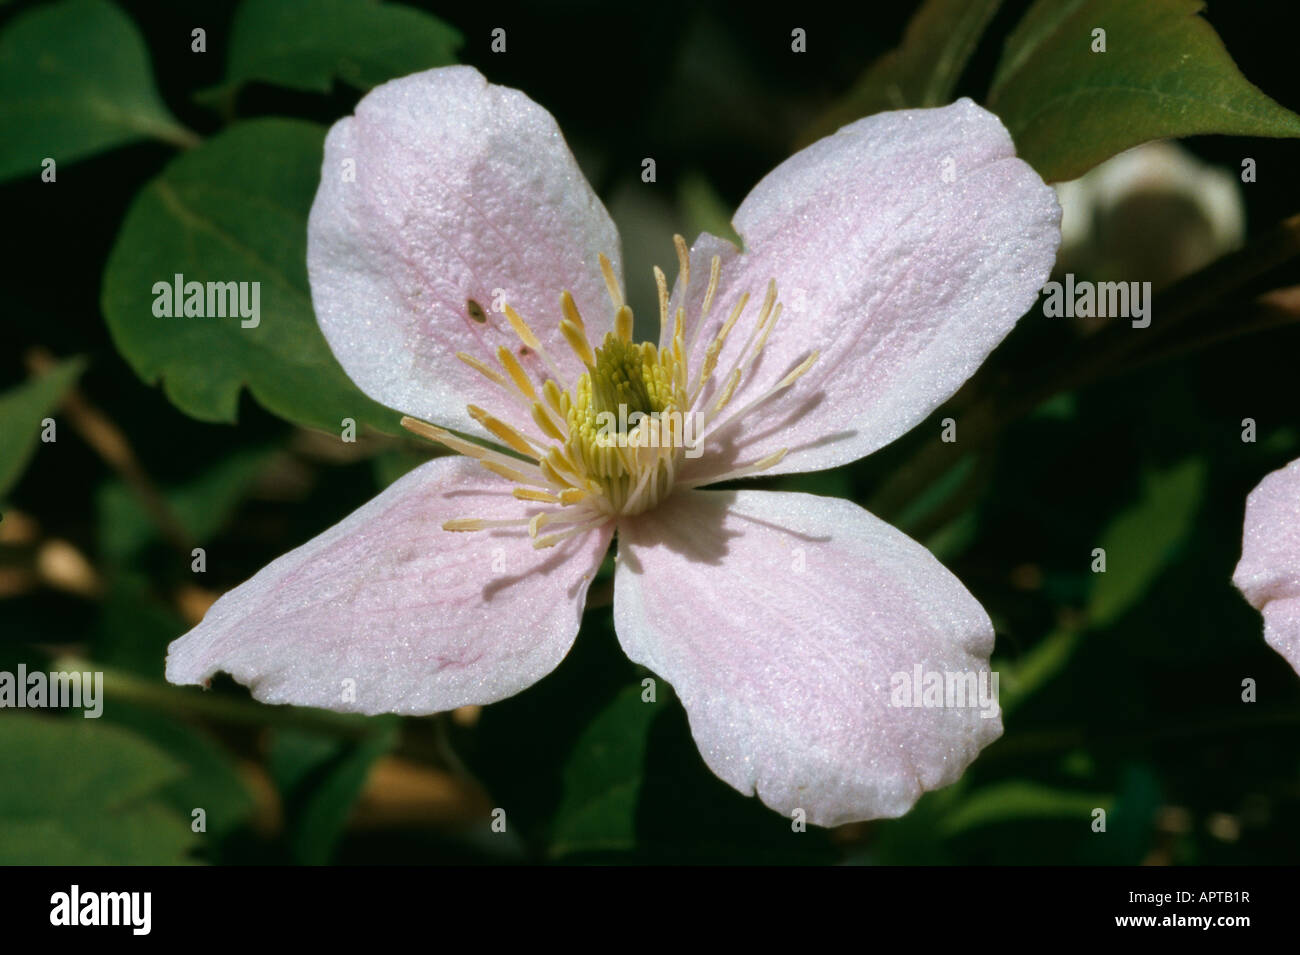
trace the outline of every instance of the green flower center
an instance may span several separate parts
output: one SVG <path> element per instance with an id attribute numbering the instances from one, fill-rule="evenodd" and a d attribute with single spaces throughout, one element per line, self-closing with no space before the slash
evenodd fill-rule
<path id="1" fill-rule="evenodd" d="M 650 343 L 631 343 L 620 340 L 611 332 L 606 335 L 603 344 L 595 350 L 596 364 L 583 379 L 589 398 L 588 406 L 591 413 L 610 412 L 617 416 L 622 408 L 624 418 L 633 414 L 654 415 L 667 409 L 673 398 L 670 371 L 660 364 L 657 347 Z"/>
<path id="2" fill-rule="evenodd" d="M 681 409 L 685 402 L 684 374 L 674 366 L 671 353 L 661 353 L 653 343 L 634 343 L 609 332 L 594 353 L 595 360 L 575 386 L 564 410 L 569 432 L 564 446 L 569 458 L 588 476 L 598 482 L 604 496 L 615 511 L 622 509 L 639 482 L 650 481 L 655 485 L 643 499 L 653 501 L 672 484 L 670 460 L 680 446 Z M 647 468 L 658 472 L 646 475 Z M 679 412 L 674 420 L 671 411 Z"/>
<path id="3" fill-rule="evenodd" d="M 633 318 L 610 260 L 602 254 L 599 261 L 614 309 L 614 329 L 593 349 L 585 324 L 569 291 L 561 292 L 559 332 L 586 371 L 568 388 L 558 367 L 528 323 L 507 303 L 502 311 L 524 350 L 537 354 L 553 375 L 535 382 L 508 347 L 497 347 L 498 368 L 462 351 L 456 357 L 525 404 L 538 433 L 530 434 L 473 404 L 466 408 L 473 419 L 517 456 L 490 449 L 431 424 L 404 417 L 403 425 L 479 462 L 484 468 L 514 484 L 515 498 L 544 506 L 530 515 L 504 519 L 456 518 L 442 524 L 447 531 L 472 532 L 497 527 L 526 526 L 535 547 L 550 547 L 597 526 L 656 507 L 674 491 L 681 459 L 699 457 L 706 430 L 713 426 L 722 431 L 799 380 L 819 357 L 815 350 L 773 384 L 751 392 L 738 410 L 729 408 L 740 382 L 750 375 L 781 312 L 775 281 L 770 279 L 749 333 L 720 370 L 718 366 L 730 333 L 750 303 L 750 293 L 739 294 L 723 321 L 710 328 L 694 369 L 687 366 L 698 334 L 707 326 L 720 279 L 720 257 L 712 256 L 707 286 L 694 319 L 691 343 L 687 344 L 685 305 L 670 312 L 670 292 L 663 271 L 655 269 L 662 346 L 632 342 Z M 724 472 L 688 478 L 682 487 L 760 474 L 779 462 L 788 449 L 783 448 Z M 680 287 L 690 289 L 689 253 L 684 239 L 675 236 Z"/>

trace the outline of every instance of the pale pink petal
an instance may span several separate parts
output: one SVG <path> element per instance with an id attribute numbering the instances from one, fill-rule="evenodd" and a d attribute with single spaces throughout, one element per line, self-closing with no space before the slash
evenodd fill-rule
<path id="1" fill-rule="evenodd" d="M 337 525 L 274 562 L 215 602 L 200 625 L 170 645 L 165 676 L 175 684 L 204 683 L 218 671 L 227 672 L 260 700 L 366 713 L 426 714 L 469 704 L 485 704 L 517 693 L 550 672 L 567 653 L 578 631 L 586 590 L 607 547 L 611 530 L 594 530 L 547 550 L 533 550 L 525 531 L 511 529 L 465 533 L 444 531 L 440 524 L 451 518 L 507 519 L 528 513 L 506 485 L 464 458 L 446 456 L 417 468 Z"/>
<path id="2" fill-rule="evenodd" d="M 728 339 L 713 383 L 719 386 L 746 340 L 769 279 L 775 279 L 784 311 L 759 360 L 718 422 L 767 390 L 804 357 L 819 349 L 821 358 L 783 397 L 772 400 L 728 431 L 705 437 L 706 455 L 688 469 L 687 477 L 725 471 L 787 446 L 792 450 L 772 473 L 828 468 L 857 459 L 892 441 L 925 418 L 972 374 L 1030 306 L 1049 275 L 1059 241 L 1060 212 L 1053 192 L 1014 152 L 1012 140 L 997 118 L 967 99 L 944 108 L 890 112 L 862 119 L 792 156 L 762 180 L 740 206 L 733 223 L 747 246 L 743 255 L 721 239 L 703 235 L 694 248 L 687 314 L 693 318 L 703 297 L 713 253 L 722 256 L 721 282 L 713 313 L 695 342 L 692 364 L 698 366 L 711 335 L 743 291 L 751 293 L 750 307 Z"/>
<path id="3" fill-rule="evenodd" d="M 490 84 L 472 67 L 449 67 L 403 77 L 375 88 L 358 103 L 355 115 L 335 123 L 326 140 L 321 183 L 308 220 L 308 263 L 314 309 L 326 338 L 347 374 L 372 398 L 407 414 L 465 430 L 478 429 L 464 415 L 470 401 L 531 430 L 530 416 L 507 403 L 499 389 L 454 357 L 459 350 L 494 364 L 498 345 L 520 354 L 521 345 L 501 312 L 493 311 L 504 299 L 529 323 L 569 379 L 582 371 L 559 332 L 561 290 L 571 291 L 594 337 L 612 328 L 612 307 L 597 261 L 602 252 L 621 270 L 617 229 L 578 168 L 552 116 L 519 91 Z M 544 369 L 534 354 L 520 358 L 539 379 Z M 487 322 L 479 323 L 469 312 L 470 299 L 482 307 Z"/>
<path id="4" fill-rule="evenodd" d="M 924 708 L 892 705 L 895 674 L 954 673 L 979 681 L 994 643 L 994 629 L 980 605 L 926 549 L 849 501 L 808 495 L 759 491 L 690 491 L 674 495 L 664 507 L 622 524 L 615 592 L 615 628 L 627 654 L 670 682 L 682 701 L 705 763 L 723 780 L 789 817 L 800 808 L 819 826 L 901 815 L 926 791 L 952 783 L 1002 728 L 998 705 Z"/>
<path id="5" fill-rule="evenodd" d="M 1233 581 L 1251 604 L 1264 615 L 1266 641 L 1300 673 L 1300 459 L 1267 476 L 1247 497 L 1241 559 L 1234 572 Z"/>

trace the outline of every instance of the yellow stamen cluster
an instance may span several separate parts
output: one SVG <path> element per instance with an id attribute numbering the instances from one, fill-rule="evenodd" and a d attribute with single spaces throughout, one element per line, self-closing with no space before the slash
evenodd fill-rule
<path id="1" fill-rule="evenodd" d="M 404 417 L 404 426 L 479 461 L 485 468 L 515 484 L 514 497 L 547 506 L 529 517 L 510 520 L 455 519 L 444 524 L 446 530 L 469 531 L 505 526 L 527 526 L 536 548 L 550 546 L 621 515 L 639 514 L 661 502 L 676 484 L 677 468 L 690 440 L 697 441 L 729 403 L 781 315 L 774 282 L 770 282 L 754 328 L 731 369 L 707 402 L 700 399 L 715 371 L 724 345 L 747 305 L 750 296 L 742 294 L 706 348 L 695 381 L 690 380 L 688 359 L 694 340 L 707 321 L 719 283 L 720 259 L 712 259 L 709 281 L 690 346 L 685 339 L 685 307 L 677 307 L 666 347 L 632 341 L 633 319 L 610 261 L 602 255 L 599 260 L 615 311 L 614 329 L 593 349 L 581 313 L 567 290 L 561 294 L 560 334 L 586 370 L 571 388 L 562 386 L 565 377 L 526 321 L 508 304 L 504 316 L 522 344 L 536 354 L 551 374 L 538 388 L 509 348 L 497 349 L 498 368 L 462 352 L 457 357 L 500 387 L 527 411 L 540 436 L 531 436 L 475 405 L 467 407 L 472 419 L 521 458 L 480 445 L 422 421 Z M 725 427 L 802 376 L 817 358 L 816 351 L 782 379 L 716 426 Z M 709 480 L 716 481 L 757 473 L 776 464 L 784 450 Z M 665 275 L 656 267 L 661 332 L 669 327 L 669 295 Z M 675 236 L 681 289 L 689 285 L 689 258 L 684 239 Z"/>

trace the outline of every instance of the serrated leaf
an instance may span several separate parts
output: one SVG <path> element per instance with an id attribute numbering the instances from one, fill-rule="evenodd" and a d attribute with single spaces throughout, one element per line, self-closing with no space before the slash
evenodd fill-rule
<path id="1" fill-rule="evenodd" d="M 563 797 L 552 823 L 550 852 L 556 856 L 580 852 L 622 850 L 634 848 L 636 841 L 635 818 L 650 725 L 660 710 L 658 704 L 642 701 L 642 688 L 639 684 L 625 688 L 591 723 L 577 741 L 565 768 Z"/>
<path id="2" fill-rule="evenodd" d="M 195 840 L 188 825 L 156 799 L 159 789 L 181 777 L 181 768 L 164 753 L 125 730 L 76 716 L 60 719 L 8 713 L 0 723 L 0 778 L 21 783 L 0 788 L 0 864 L 78 864 L 174 864 L 182 862 Z"/>
<path id="3" fill-rule="evenodd" d="M 1300 117 L 1269 98 L 1242 75 L 1211 25 L 1199 15 L 1205 4 L 1198 0 L 1038 0 L 1009 36 L 987 102 L 1009 128 L 1019 153 L 1049 182 L 1074 178 L 1118 152 L 1150 140 L 1205 134 L 1300 137 Z M 1104 29 L 1106 52 L 1093 52 L 1093 30 Z"/>
<path id="4" fill-rule="evenodd" d="M 1101 628 L 1116 620 L 1140 598 L 1190 532 L 1201 503 L 1206 467 L 1200 459 L 1190 459 L 1181 464 L 1162 470 L 1148 471 L 1144 477 L 1144 489 L 1138 501 L 1114 519 L 1101 536 L 1098 546 L 1105 550 L 1106 572 L 1096 574 L 1086 610 L 1089 626 Z"/>
<path id="5" fill-rule="evenodd" d="M 404 5 L 363 0 L 244 0 L 233 21 L 226 83 L 204 96 L 223 95 L 248 82 L 261 81 L 311 92 L 328 92 L 335 78 L 364 91 L 390 79 L 456 62 L 456 52 L 464 41 L 459 32 L 434 16 Z"/>
<path id="6" fill-rule="evenodd" d="M 242 386 L 270 412 L 295 423 L 339 434 L 343 417 L 394 434 L 400 417 L 364 396 L 342 371 L 314 320 L 306 269 L 306 220 L 320 176 L 324 128 L 297 120 L 263 119 L 239 124 L 172 162 L 133 202 L 107 263 L 101 305 L 118 349 L 146 383 L 161 380 L 168 398 L 185 413 L 208 422 L 234 422 Z M 239 317 L 160 317 L 154 314 L 155 283 L 174 283 L 177 273 L 187 282 L 259 282 L 260 317 L 254 328 Z"/>
<path id="7" fill-rule="evenodd" d="M 68 162 L 143 138 L 155 138 L 180 145 L 191 145 L 195 139 L 167 110 L 154 86 L 146 46 L 131 20 L 107 0 L 64 0 L 17 15 L 0 37 L 0 179 L 39 173 L 44 158 Z"/>
<path id="8" fill-rule="evenodd" d="M 859 118 L 886 110 L 944 105 L 950 101 L 956 85 L 980 38 L 1001 4 L 1001 0 L 926 0 L 908 24 L 900 46 L 877 59 L 858 80 L 852 89 L 820 116 L 804 134 L 803 143 L 810 143 Z"/>
<path id="9" fill-rule="evenodd" d="M 40 436 L 42 420 L 55 409 L 65 393 L 84 369 L 84 361 L 80 358 L 67 360 L 46 372 L 0 396 L 0 502 L 15 485 L 32 457 Z"/>

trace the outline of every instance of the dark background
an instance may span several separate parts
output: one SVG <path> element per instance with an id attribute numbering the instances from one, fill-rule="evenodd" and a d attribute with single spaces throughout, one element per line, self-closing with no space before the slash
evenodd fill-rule
<path id="1" fill-rule="evenodd" d="M 786 821 L 713 779 L 698 757 L 679 707 L 672 706 L 652 727 L 633 850 L 595 855 L 605 860 L 1292 863 L 1300 844 L 1300 678 L 1262 641 L 1260 618 L 1231 587 L 1246 493 L 1268 472 L 1300 455 L 1299 330 L 1295 325 L 1228 341 L 1121 375 L 1106 375 L 1043 412 L 1009 422 L 960 489 L 960 511 L 972 515 L 967 541 L 941 557 L 988 609 L 998 628 L 997 659 L 1018 660 L 1064 624 L 1085 635 L 1069 665 L 1023 706 L 968 774 L 972 787 L 1015 781 L 1110 795 L 1118 838 L 1098 840 L 1079 821 L 1021 815 L 943 836 L 930 797 L 902 821 L 854 826 L 791 843 Z M 417 4 L 457 27 L 467 38 L 460 57 L 497 83 L 519 87 L 552 112 L 623 230 L 629 277 L 672 260 L 665 236 L 689 228 L 678 201 L 684 181 L 701 178 L 733 209 L 759 177 L 790 154 L 801 130 L 899 37 L 914 5 L 900 2 L 766 10 L 712 3 Z M 29 349 L 90 356 L 80 390 L 127 433 L 146 471 L 162 486 L 185 483 L 239 450 L 273 444 L 288 448 L 300 482 L 289 491 L 250 494 L 210 548 L 208 587 L 226 589 L 368 500 L 377 487 L 371 463 L 325 461 L 289 427 L 244 398 L 237 428 L 189 420 L 134 375 L 110 342 L 98 305 L 103 264 L 131 199 L 176 153 L 169 147 L 146 143 L 114 150 L 61 171 L 57 193 L 28 180 L 0 186 L 6 225 L 0 334 L 0 388 L 20 381 Z M 554 675 L 513 700 L 489 708 L 475 726 L 415 721 L 403 730 L 404 749 L 445 767 L 447 745 L 518 822 L 522 836 L 503 851 L 447 822 L 407 821 L 348 832 L 335 858 L 340 861 L 480 861 L 545 858 L 543 831 L 562 791 L 561 767 L 584 725 L 639 674 L 618 651 L 606 609 L 592 609 L 574 652 Z M 1078 618 L 1092 584 L 1087 557 L 1108 524 L 1139 498 L 1144 473 L 1190 459 L 1204 462 L 1204 493 L 1190 530 L 1135 608 L 1101 630 Z M 191 95 L 220 81 L 233 3 L 122 3 L 144 34 L 166 105 L 185 125 L 207 136 L 222 124 Z M 113 475 L 89 448 L 79 444 L 56 460 L 38 455 L 11 499 L 53 535 L 97 554 L 96 489 Z M 1206 13 L 1245 75 L 1286 107 L 1300 109 L 1291 3 L 1219 0 Z M 39 588 L 0 602 L 0 652 L 30 658 L 26 648 L 77 645 L 94 657 L 98 640 L 119 640 L 108 602 Z M 1236 172 L 1244 155 L 1258 160 L 1259 182 L 1243 187 L 1251 236 L 1300 209 L 1299 144 L 1281 140 L 1203 137 L 1187 143 L 1199 156 Z M 850 496 L 870 507 L 881 485 L 938 436 L 937 416 L 894 446 L 837 473 L 779 483 Z M 1076 348 L 1076 331 L 1031 313 L 994 357 L 1013 389 L 1020 370 L 1046 367 Z M 238 116 L 295 115 L 329 123 L 350 111 L 359 94 L 344 86 L 323 97 L 253 85 L 238 97 Z M 286 861 L 295 857 L 287 835 L 245 827 L 203 854 L 210 861 Z M 1029 3 L 1008 0 L 961 81 L 960 93 L 982 100 L 1005 35 Z M 184 571 L 160 544 L 136 568 L 160 604 Z M 254 760 L 261 745 L 257 727 L 211 727 L 224 746 Z M 1300 268 L 1276 270 L 1247 291 L 1298 284 Z M 1244 677 L 1258 680 L 1261 701 L 1250 708 L 1238 700 Z M 488 35 L 498 25 L 508 30 L 508 54 L 491 54 Z M 1242 444 L 1239 423 L 1248 415 L 1259 422 L 1260 442 Z M 790 54 L 790 28 L 808 30 L 808 54 Z M 167 632 L 139 649 L 160 668 Z M 207 29 L 208 54 L 190 53 L 190 29 Z M 645 156 L 657 159 L 657 184 L 637 178 Z M 0 11 L 5 20 L 33 4 L 15 3 Z M 215 692 L 245 698 L 243 689 L 222 683 Z M 1231 330 L 1232 310 L 1215 319 Z"/>

